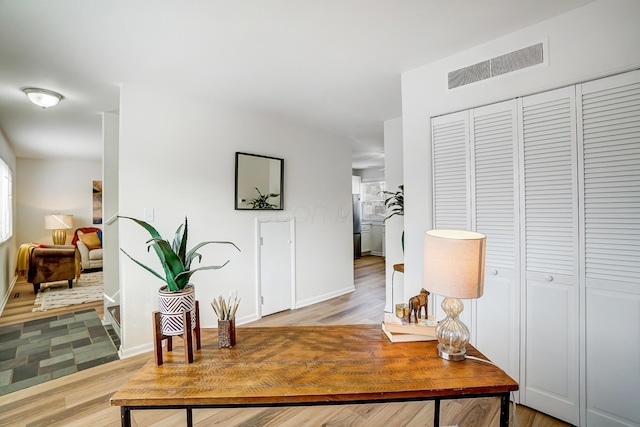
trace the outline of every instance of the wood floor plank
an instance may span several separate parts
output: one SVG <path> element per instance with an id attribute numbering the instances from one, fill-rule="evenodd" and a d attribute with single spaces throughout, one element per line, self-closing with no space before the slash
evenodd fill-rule
<path id="1" fill-rule="evenodd" d="M 123 384 L 153 355 L 149 353 L 105 364 L 0 397 L 0 426 L 28 426 L 115 427 L 120 425 L 120 408 L 108 406 L 111 390 Z M 193 410 L 194 424 L 198 426 L 275 426 L 282 427 L 317 426 L 431 426 L 433 417 L 434 402 L 399 402 L 395 403 L 322 407 L 215 409 Z M 354 274 L 356 291 L 322 303 L 265 317 L 246 326 L 325 325 L 331 324 L 380 323 L 383 317 L 385 290 L 384 257 L 365 256 L 355 262 Z M 495 398 L 491 404 L 479 403 L 474 399 L 446 401 L 442 403 L 441 425 L 457 424 L 461 427 L 479 425 L 493 427 L 498 425 L 497 408 L 499 404 Z M 10 298 L 0 320 L 0 326 L 53 315 L 53 311 L 31 313 L 34 297 L 31 285 L 23 280 L 16 285 L 12 294 L 20 294 L 15 298 Z M 185 425 L 185 411 L 132 411 L 132 422 L 135 427 L 168 427 Z M 569 425 L 518 404 L 518 427 L 565 427 Z M 102 302 L 57 310 L 55 314 L 94 307 L 103 317 Z"/>
<path id="2" fill-rule="evenodd" d="M 104 303 L 100 301 L 37 312 L 32 312 L 36 296 L 33 291 L 33 285 L 27 282 L 23 276 L 15 284 L 0 318 L 0 326 L 24 322 L 41 318 L 49 317 L 65 313 L 93 308 L 97 311 L 99 317 L 103 319 L 104 309 Z"/>

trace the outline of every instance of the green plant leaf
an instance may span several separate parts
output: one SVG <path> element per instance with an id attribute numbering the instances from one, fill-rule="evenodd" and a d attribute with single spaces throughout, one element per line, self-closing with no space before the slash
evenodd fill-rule
<path id="1" fill-rule="evenodd" d="M 174 278 L 177 273 L 174 273 L 167 264 L 164 254 L 160 246 L 156 244 L 152 244 L 153 248 L 161 262 L 163 269 L 165 272 L 165 276 L 162 280 L 167 283 L 169 290 L 173 291 L 177 291 L 179 290 Z M 146 222 L 135 218 L 124 216 L 118 216 L 119 218 L 130 219 L 148 231 L 154 241 L 157 240 L 164 241 L 158 231 L 152 226 Z M 153 270 L 149 270 L 154 272 L 157 276 L 157 273 Z M 131 256 L 130 258 L 135 261 Z"/>
<path id="2" fill-rule="evenodd" d="M 123 216 L 118 216 L 118 218 L 130 219 L 144 228 L 149 232 L 152 238 L 155 238 L 162 239 L 162 237 L 156 229 L 145 221 L 139 220 L 131 217 Z"/>
<path id="3" fill-rule="evenodd" d="M 164 278 L 154 270 L 138 261 L 135 259 L 125 251 L 123 249 L 119 249 L 133 261 L 137 264 L 145 269 L 166 283 L 166 279 Z"/>
<path id="4" fill-rule="evenodd" d="M 398 186 L 399 190 L 395 192 L 387 191 L 382 191 L 382 193 L 389 196 L 383 201 L 387 209 L 390 209 L 391 213 L 382 221 L 384 221 L 396 215 L 403 216 L 404 214 L 404 185 Z"/>
<path id="5" fill-rule="evenodd" d="M 258 193 L 258 197 L 251 199 L 248 203 L 254 209 L 273 209 L 277 208 L 277 205 L 271 203 L 267 200 L 270 198 L 279 196 L 279 194 L 272 193 L 266 194 L 262 194 L 258 188 L 254 187 Z"/>
<path id="6" fill-rule="evenodd" d="M 175 274 L 171 269 L 165 258 L 165 256 L 159 245 L 152 241 L 147 242 L 149 245 L 147 249 L 149 250 L 152 245 L 159 259 L 164 272 L 166 277 L 165 282 L 167 283 L 167 287 L 170 291 L 175 292 L 180 290 L 179 286 L 175 280 Z"/>
<path id="7" fill-rule="evenodd" d="M 169 291 L 176 292 L 185 288 L 189 281 L 189 277 L 197 271 L 204 270 L 218 269 L 224 267 L 229 261 L 221 266 L 203 266 L 193 270 L 190 269 L 192 261 L 196 258 L 201 262 L 202 256 L 195 251 L 203 246 L 214 243 L 221 244 L 229 244 L 240 250 L 234 243 L 226 241 L 209 241 L 203 242 L 197 245 L 191 250 L 187 252 L 188 221 L 186 215 L 184 224 L 179 226 L 174 236 L 172 244 L 163 238 L 154 227 L 144 221 L 125 216 L 118 216 L 118 218 L 130 219 L 147 230 L 152 238 L 146 242 L 148 252 L 152 246 L 159 259 L 165 274 L 164 278 L 156 271 L 136 260 L 123 250 L 121 249 L 131 260 L 165 282 Z"/>
<path id="8" fill-rule="evenodd" d="M 185 270 L 182 262 L 172 249 L 170 244 L 166 240 L 160 239 L 150 239 L 147 243 L 155 247 L 160 254 L 159 256 L 163 265 L 167 267 L 171 274 L 167 276 L 167 283 L 171 290 L 172 280 L 177 285 L 178 289 L 183 289 L 186 283 L 182 284 L 176 280 L 176 277 Z"/>
<path id="9" fill-rule="evenodd" d="M 182 223 L 178 228 L 174 234 L 174 238 L 172 244 L 172 250 L 176 253 L 178 253 L 181 245 L 182 239 L 182 229 L 184 225 Z"/>
<path id="10" fill-rule="evenodd" d="M 188 270 L 188 267 L 186 267 L 185 258 L 186 258 L 188 230 L 188 223 L 186 215 L 185 217 L 184 228 L 184 232 L 182 237 L 180 241 L 181 241 L 179 248 L 176 252 L 178 256 L 186 270 Z"/>
<path id="11" fill-rule="evenodd" d="M 228 259 L 223 265 L 217 266 L 205 266 L 194 269 L 193 270 L 185 271 L 177 276 L 177 279 L 184 280 L 185 277 L 186 279 L 186 283 L 188 283 L 189 279 L 195 272 L 203 270 L 211 270 L 220 269 L 227 265 L 230 261 Z"/>
<path id="12" fill-rule="evenodd" d="M 199 243 L 195 246 L 187 253 L 185 261 L 185 270 L 190 270 L 191 263 L 196 256 L 198 257 L 198 261 L 200 262 L 202 257 L 196 251 L 200 248 L 206 245 L 211 244 L 225 244 L 234 246 L 239 252 L 240 250 L 235 244 L 229 241 L 207 241 Z"/>

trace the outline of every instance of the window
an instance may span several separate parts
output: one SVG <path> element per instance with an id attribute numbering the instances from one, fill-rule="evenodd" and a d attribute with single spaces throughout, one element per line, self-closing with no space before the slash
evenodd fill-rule
<path id="1" fill-rule="evenodd" d="M 11 170 L 7 164 L 0 158 L 0 239 L 0 243 L 4 242 L 12 237 L 12 232 L 13 228 L 12 223 L 12 175 Z"/>
<path id="2" fill-rule="evenodd" d="M 366 221 L 383 221 L 386 215 L 386 209 L 384 203 L 385 195 L 382 193 L 385 189 L 384 182 L 371 182 L 362 184 L 362 213 L 363 211 L 362 219 Z"/>

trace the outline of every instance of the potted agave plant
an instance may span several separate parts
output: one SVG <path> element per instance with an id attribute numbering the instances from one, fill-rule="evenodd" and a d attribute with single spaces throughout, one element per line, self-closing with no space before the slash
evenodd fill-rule
<path id="1" fill-rule="evenodd" d="M 196 259 L 201 262 L 202 256 L 196 251 L 207 244 L 218 244 L 231 245 L 240 250 L 234 243 L 226 241 L 207 241 L 199 243 L 187 251 L 188 222 L 185 216 L 185 222 L 178 227 L 171 244 L 161 236 L 157 230 L 147 222 L 126 216 L 118 216 L 122 218 L 132 220 L 150 233 L 151 237 L 146 243 L 148 250 L 153 247 L 163 267 L 164 275 L 159 273 L 135 259 L 121 248 L 121 251 L 137 264 L 167 283 L 158 290 L 159 300 L 159 307 L 161 323 L 161 330 L 164 335 L 173 336 L 182 334 L 184 329 L 182 312 L 191 311 L 192 328 L 195 328 L 195 289 L 189 280 L 196 271 L 218 269 L 225 266 L 229 261 L 217 266 L 202 266 L 191 269 L 192 262 Z"/>

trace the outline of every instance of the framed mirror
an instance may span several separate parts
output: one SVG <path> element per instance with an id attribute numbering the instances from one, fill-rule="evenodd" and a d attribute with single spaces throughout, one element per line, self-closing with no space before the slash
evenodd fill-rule
<path id="1" fill-rule="evenodd" d="M 246 153 L 236 152 L 235 167 L 235 210 L 283 210 L 284 160 L 279 158 Z"/>

